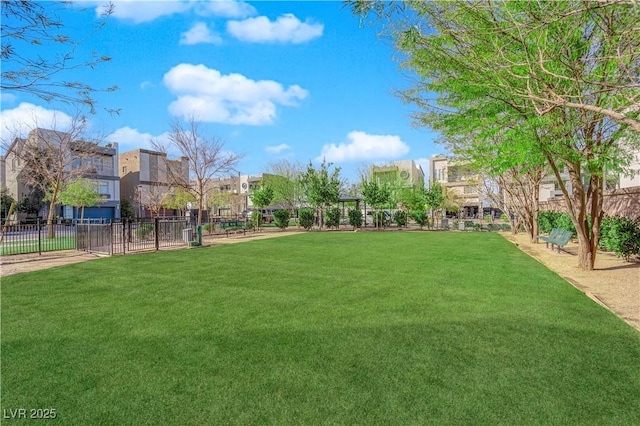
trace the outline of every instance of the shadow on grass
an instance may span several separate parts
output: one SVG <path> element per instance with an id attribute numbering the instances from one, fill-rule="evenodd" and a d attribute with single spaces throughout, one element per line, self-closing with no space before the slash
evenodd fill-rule
<path id="1" fill-rule="evenodd" d="M 507 321 L 499 318 L 470 321 L 443 321 L 383 326 L 358 326 L 333 328 L 324 323 L 307 330 L 280 330 L 265 323 L 264 330 L 245 330 L 240 327 L 221 333 L 213 323 L 162 335 L 140 328 L 104 333 L 103 338 L 69 338 L 63 332 L 48 339 L 7 339 L 3 341 L 3 408 L 29 406 L 57 407 L 59 419 L 67 424 L 151 424 L 160 421 L 164 424 L 424 424 L 428 423 L 485 424 L 638 424 L 640 409 L 640 341 L 635 333 L 620 324 L 611 328 L 611 317 L 601 329 L 555 324 L 551 321 L 524 317 Z"/>

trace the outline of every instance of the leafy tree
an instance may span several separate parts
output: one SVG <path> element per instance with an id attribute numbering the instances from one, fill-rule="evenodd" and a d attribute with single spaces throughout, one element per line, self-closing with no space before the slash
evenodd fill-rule
<path id="1" fill-rule="evenodd" d="M 268 207 L 271 203 L 274 196 L 274 192 L 271 186 L 262 184 L 258 188 L 254 189 L 250 197 L 253 203 L 256 207 L 260 209 Z M 257 228 L 260 228 L 260 224 L 262 217 L 261 212 L 253 212 L 256 213 L 260 213 L 257 215 L 257 220 L 255 223 Z"/>
<path id="2" fill-rule="evenodd" d="M 171 165 L 167 164 L 168 179 L 170 186 L 180 187 L 189 192 L 195 197 L 198 203 L 198 214 L 197 225 L 201 224 L 205 200 L 214 188 L 210 183 L 214 178 L 227 174 L 236 167 L 238 163 L 243 156 L 227 150 L 223 141 L 217 138 L 205 135 L 194 117 L 190 117 L 184 122 L 177 120 L 172 123 L 169 135 L 169 142 L 165 144 L 157 140 L 152 141 L 153 148 L 165 154 L 169 151 L 177 150 L 183 157 L 188 159 L 190 167 L 190 181 L 185 181 L 181 173 L 177 172 Z"/>
<path id="3" fill-rule="evenodd" d="M 414 87 L 404 93 L 404 99 L 422 108 L 415 116 L 418 125 L 429 125 L 438 130 L 448 129 L 446 136 L 449 140 L 455 135 L 459 141 L 488 141 L 491 132 L 496 133 L 509 129 L 521 134 L 529 132 L 531 136 L 521 140 L 509 136 L 497 142 L 501 146 L 515 143 L 517 153 L 531 152 L 534 156 L 520 166 L 535 164 L 541 156 L 552 171 L 564 195 L 570 217 L 576 228 L 579 242 L 578 265 L 589 270 L 594 267 L 600 223 L 602 218 L 604 170 L 619 170 L 627 166 L 631 146 L 638 141 L 625 128 L 640 131 L 638 102 L 640 67 L 640 36 L 636 27 L 640 17 L 640 11 L 633 2 L 582 2 L 578 1 L 546 2 L 439 1 L 421 2 L 367 2 L 358 0 L 350 2 L 354 11 L 363 16 L 373 11 L 381 19 L 393 21 L 389 27 L 405 60 L 404 65 L 421 77 Z M 566 169 L 573 189 L 570 193 L 561 174 Z"/>
<path id="4" fill-rule="evenodd" d="M 439 211 L 444 208 L 450 207 L 445 201 L 445 196 L 444 189 L 439 182 L 433 181 L 430 186 L 428 190 L 425 191 L 425 204 L 431 211 L 432 218 L 431 223 L 434 224 L 435 214 L 438 210 Z"/>
<path id="5" fill-rule="evenodd" d="M 274 190 L 270 185 L 266 185 L 262 184 L 258 188 L 254 189 L 250 197 L 254 205 L 259 208 L 264 208 L 268 207 L 271 203 L 273 199 L 274 195 Z"/>
<path id="6" fill-rule="evenodd" d="M 338 204 L 339 199 L 340 189 L 342 185 L 340 178 L 340 167 L 335 167 L 330 173 L 329 169 L 333 164 L 323 161 L 319 169 L 315 169 L 311 163 L 307 166 L 307 170 L 300 178 L 301 186 L 308 202 L 320 212 L 319 219 L 320 229 L 324 221 L 324 211 L 327 207 Z"/>
<path id="7" fill-rule="evenodd" d="M 426 212 L 423 210 L 416 210 L 412 211 L 411 216 L 414 220 L 420 227 L 421 229 L 426 225 L 428 224 L 428 220 Z"/>
<path id="8" fill-rule="evenodd" d="M 5 188 L 1 188 L 0 191 L 0 212 L 2 219 L 7 218 L 9 210 L 11 205 L 15 203 L 15 199 L 11 195 Z"/>
<path id="9" fill-rule="evenodd" d="M 380 209 L 388 205 L 391 201 L 391 189 L 388 182 L 381 182 L 374 178 L 368 180 L 363 177 L 361 184 L 363 197 L 366 203 L 375 209 L 373 216 L 374 220 L 374 224 L 376 227 L 380 227 L 384 226 L 385 222 L 384 214 L 378 214 Z"/>
<path id="10" fill-rule="evenodd" d="M 165 208 L 179 211 L 180 216 L 183 216 L 185 214 L 186 208 L 187 203 L 196 201 L 192 193 L 188 191 L 181 187 L 174 187 L 164 194 L 162 201 L 162 206 Z"/>
<path id="11" fill-rule="evenodd" d="M 410 211 L 420 210 L 424 210 L 426 202 L 426 190 L 424 186 L 411 186 L 413 187 L 404 188 L 401 194 L 401 203 L 404 207 Z"/>
<path id="12" fill-rule="evenodd" d="M 103 200 L 102 200 L 94 182 L 85 178 L 78 178 L 70 182 L 66 183 L 60 192 L 59 196 L 59 200 L 62 204 L 76 207 L 81 209 L 81 215 L 80 220 L 83 221 L 84 217 L 84 211 L 85 207 L 101 204 Z"/>
<path id="13" fill-rule="evenodd" d="M 65 33 L 65 24 L 60 17 L 61 13 L 73 12 L 78 13 L 80 9 L 68 7 L 68 1 L 46 2 L 23 0 L 21 1 L 1 1 L 2 31 L 1 53 L 2 67 L 0 88 L 1 92 L 25 92 L 36 96 L 48 102 L 57 100 L 69 103 L 87 106 L 91 112 L 95 111 L 95 93 L 101 91 L 115 91 L 117 86 L 100 89 L 84 82 L 73 79 L 79 68 L 94 69 L 99 65 L 111 61 L 110 57 L 91 51 L 83 58 L 82 44 L 88 36 L 75 40 Z M 113 11 L 113 4 L 108 4 L 103 10 L 97 26 L 91 30 L 94 33 L 102 28 Z"/>

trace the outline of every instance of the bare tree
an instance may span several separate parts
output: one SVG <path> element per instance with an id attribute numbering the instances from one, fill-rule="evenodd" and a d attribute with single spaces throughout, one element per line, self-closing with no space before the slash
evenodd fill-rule
<path id="1" fill-rule="evenodd" d="M 151 213 L 152 217 L 158 217 L 160 214 L 160 210 L 165 206 L 166 196 L 170 189 L 165 185 L 154 183 L 155 184 L 150 184 L 140 188 L 136 193 L 136 201 Z"/>
<path id="2" fill-rule="evenodd" d="M 232 152 L 225 149 L 225 142 L 215 137 L 209 137 L 203 133 L 194 117 L 188 117 L 185 122 L 177 120 L 172 123 L 168 144 L 156 140 L 152 141 L 154 148 L 159 151 L 165 153 L 175 150 L 188 159 L 189 163 L 191 182 L 185 182 L 181 175 L 176 172 L 175 168 L 167 166 L 167 173 L 170 185 L 184 188 L 193 194 L 198 202 L 198 224 L 201 224 L 203 210 L 206 197 L 213 189 L 213 185 L 208 184 L 214 179 L 229 174 L 231 170 L 236 168 L 239 161 L 243 156 Z"/>
<path id="3" fill-rule="evenodd" d="M 287 208 L 292 212 L 301 202 L 304 196 L 301 184 L 300 179 L 304 172 L 304 166 L 299 162 L 290 162 L 286 159 L 275 162 L 268 163 L 266 169 L 266 174 L 264 178 L 264 183 L 269 185 L 273 189 L 274 193 L 273 203 L 281 205 Z"/>
<path id="4" fill-rule="evenodd" d="M 101 89 L 73 79 L 74 72 L 81 68 L 93 68 L 112 59 L 107 56 L 101 56 L 91 50 L 86 58 L 80 48 L 84 40 L 73 39 L 64 33 L 65 26 L 58 14 L 68 8 L 68 2 L 41 2 L 25 0 L 17 1 L 2 0 L 1 5 L 1 14 L 2 18 L 1 29 L 2 36 L 0 57 L 2 64 L 0 89 L 4 92 L 28 92 L 48 102 L 57 100 L 73 104 L 83 104 L 93 113 L 95 109 L 95 100 L 93 95 L 97 92 L 118 90 L 116 86 Z M 103 9 L 101 17 L 92 33 L 97 31 L 105 25 L 107 19 L 113 12 L 114 5 L 108 3 Z"/>
<path id="5" fill-rule="evenodd" d="M 6 147 L 6 158 L 15 158 L 21 165 L 20 176 L 26 185 L 44 193 L 49 204 L 47 224 L 52 225 L 55 213 L 55 207 L 59 200 L 59 195 L 65 184 L 81 177 L 89 177 L 96 173 L 96 165 L 93 158 L 101 151 L 97 141 L 86 141 L 83 136 L 86 130 L 87 122 L 83 116 L 75 116 L 64 131 L 58 130 L 43 129 L 35 126 L 26 139 L 20 138 L 15 138 L 12 144 Z M 54 238 L 53 227 L 49 225 L 49 238 Z"/>

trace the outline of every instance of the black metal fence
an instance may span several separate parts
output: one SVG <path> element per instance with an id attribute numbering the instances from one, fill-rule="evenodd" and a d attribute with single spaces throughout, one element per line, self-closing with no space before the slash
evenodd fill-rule
<path id="1" fill-rule="evenodd" d="M 111 255 L 144 250 L 157 250 L 168 247 L 188 245 L 194 240 L 195 226 L 187 217 L 160 217 L 158 218 L 141 218 L 111 221 L 105 220 L 95 220 L 80 222 L 70 222 L 47 225 L 45 221 L 38 220 L 35 224 L 9 224 L 2 227 L 2 238 L 0 242 L 0 255 L 39 253 L 49 251 L 73 249 L 96 253 L 102 253 Z"/>
<path id="2" fill-rule="evenodd" d="M 193 226 L 187 217 L 173 217 L 159 218 L 143 218 L 131 219 L 105 224 L 84 224 L 78 225 L 78 249 L 90 252 L 109 254 L 123 254 L 134 251 L 151 250 L 157 250 L 168 247 L 187 245 L 193 240 Z"/>
<path id="3" fill-rule="evenodd" d="M 76 236 L 76 227 L 70 223 L 66 224 L 58 223 L 47 226 L 46 221 L 38 220 L 34 224 L 6 223 L 2 225 L 2 233 L 0 239 L 0 255 L 4 256 L 7 255 L 33 253 L 73 249 L 77 249 Z"/>

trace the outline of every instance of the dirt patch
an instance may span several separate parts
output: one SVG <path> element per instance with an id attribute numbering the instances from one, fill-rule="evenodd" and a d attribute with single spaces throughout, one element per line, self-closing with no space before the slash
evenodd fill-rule
<path id="1" fill-rule="evenodd" d="M 522 234 L 503 234 L 506 239 L 562 277 L 595 301 L 613 312 L 640 331 L 640 262 L 626 262 L 611 253 L 599 252 L 596 259 L 596 269 L 592 271 L 584 271 L 578 267 L 577 252 L 577 243 L 571 242 L 559 253 L 548 248 L 544 243 L 536 244 L 529 241 L 528 237 Z M 5 256 L 0 258 L 0 277 L 96 259 L 102 256 L 70 250 L 69 251 L 24 255 Z M 266 230 L 261 232 L 212 236 L 203 235 L 203 245 L 210 246 L 239 243 L 248 241 L 287 236 L 302 232 L 296 230 L 290 231 Z"/>

